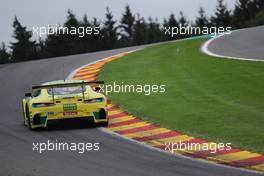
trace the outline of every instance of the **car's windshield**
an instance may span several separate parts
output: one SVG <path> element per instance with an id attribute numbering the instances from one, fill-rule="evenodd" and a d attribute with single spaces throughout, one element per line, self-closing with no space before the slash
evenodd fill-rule
<path id="1" fill-rule="evenodd" d="M 73 94 L 77 94 L 82 93 L 82 86 L 73 86 L 69 87 L 59 87 L 53 88 L 53 91 L 54 95 L 64 95 Z M 49 88 L 48 90 L 48 94 L 52 95 L 52 88 Z M 83 91 L 85 91 L 85 87 L 84 85 Z"/>

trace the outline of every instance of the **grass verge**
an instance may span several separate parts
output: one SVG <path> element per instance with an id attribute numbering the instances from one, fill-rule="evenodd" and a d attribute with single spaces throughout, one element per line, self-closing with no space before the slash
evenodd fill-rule
<path id="1" fill-rule="evenodd" d="M 106 81 L 106 85 L 115 82 L 121 84 L 166 84 L 166 93 L 154 93 L 147 96 L 143 94 L 133 93 L 110 93 L 109 96 L 113 102 L 120 105 L 125 110 L 145 120 L 153 122 L 165 127 L 186 133 L 193 136 L 219 142 L 231 142 L 233 146 L 239 147 L 245 149 L 264 153 L 264 62 L 255 62 L 234 60 L 215 58 L 204 54 L 200 52 L 200 47 L 205 40 L 203 39 L 195 39 L 158 45 L 130 54 L 118 60 L 108 63 L 104 68 L 100 75 L 100 79 Z"/>

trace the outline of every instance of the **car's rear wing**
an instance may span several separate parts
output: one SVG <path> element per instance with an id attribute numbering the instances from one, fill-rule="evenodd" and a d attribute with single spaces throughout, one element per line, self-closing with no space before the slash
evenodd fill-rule
<path id="1" fill-rule="evenodd" d="M 52 89 L 52 98 L 54 102 L 54 92 L 53 90 L 54 88 L 63 87 L 80 86 L 82 87 L 82 91 L 83 99 L 84 101 L 84 86 L 86 85 L 90 85 L 92 87 L 96 87 L 101 84 L 104 84 L 104 81 L 91 81 L 87 82 L 85 81 L 81 81 L 83 82 L 78 82 L 66 83 L 54 84 L 48 85 L 32 86 L 32 93 L 34 90 L 45 89 Z"/>
<path id="2" fill-rule="evenodd" d="M 90 85 L 92 86 L 102 84 L 104 84 L 104 81 L 93 81 L 85 82 L 87 81 L 83 81 L 81 82 L 76 82 L 70 83 L 58 84 L 44 85 L 36 86 L 32 86 L 32 90 L 41 89 L 46 89 L 50 88 L 63 87 L 78 86 Z"/>

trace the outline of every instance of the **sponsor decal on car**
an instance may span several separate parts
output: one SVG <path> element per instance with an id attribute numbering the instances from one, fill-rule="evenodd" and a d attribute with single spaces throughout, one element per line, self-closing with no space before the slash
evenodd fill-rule
<path id="1" fill-rule="evenodd" d="M 64 104 L 63 106 L 63 110 L 66 111 L 76 111 L 77 109 L 77 105 L 75 104 Z"/>
<path id="2" fill-rule="evenodd" d="M 78 115 L 78 112 L 76 111 L 73 111 L 69 112 L 63 112 L 64 117 L 65 116 L 69 116 Z"/>
<path id="3" fill-rule="evenodd" d="M 55 112 L 48 112 L 47 111 L 46 116 L 50 116 L 55 115 Z"/>

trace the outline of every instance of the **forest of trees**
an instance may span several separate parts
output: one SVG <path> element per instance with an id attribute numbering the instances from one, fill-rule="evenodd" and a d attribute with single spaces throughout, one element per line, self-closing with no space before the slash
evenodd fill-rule
<path id="1" fill-rule="evenodd" d="M 101 26 L 100 31 L 98 35 L 86 35 L 81 38 L 76 35 L 56 34 L 47 35 L 45 39 L 38 39 L 37 41 L 32 39 L 32 32 L 20 23 L 16 16 L 13 22 L 14 33 L 13 36 L 16 41 L 11 43 L 7 46 L 4 42 L 0 46 L 0 64 L 45 58 L 84 53 L 130 46 L 138 45 L 189 37 L 191 36 L 178 36 L 178 38 L 174 38 L 165 35 L 162 26 L 184 26 L 188 25 L 200 27 L 207 26 L 223 27 L 230 26 L 234 29 L 238 29 L 253 26 L 264 25 L 264 0 L 237 0 L 236 4 L 233 10 L 228 9 L 224 1 L 225 0 L 217 0 L 217 5 L 215 12 L 212 16 L 207 16 L 205 10 L 201 7 L 198 12 L 196 18 L 193 22 L 188 20 L 181 11 L 178 17 L 172 14 L 161 22 L 150 17 L 146 19 L 138 14 L 133 13 L 129 6 L 126 6 L 121 18 L 120 21 L 115 20 L 111 11 L 108 7 L 106 10 L 105 19 L 101 21 L 95 17 L 90 21 L 86 15 L 81 19 L 78 19 L 72 11 L 68 10 L 66 19 L 63 25 L 67 27 L 76 26 L 74 27 Z"/>

